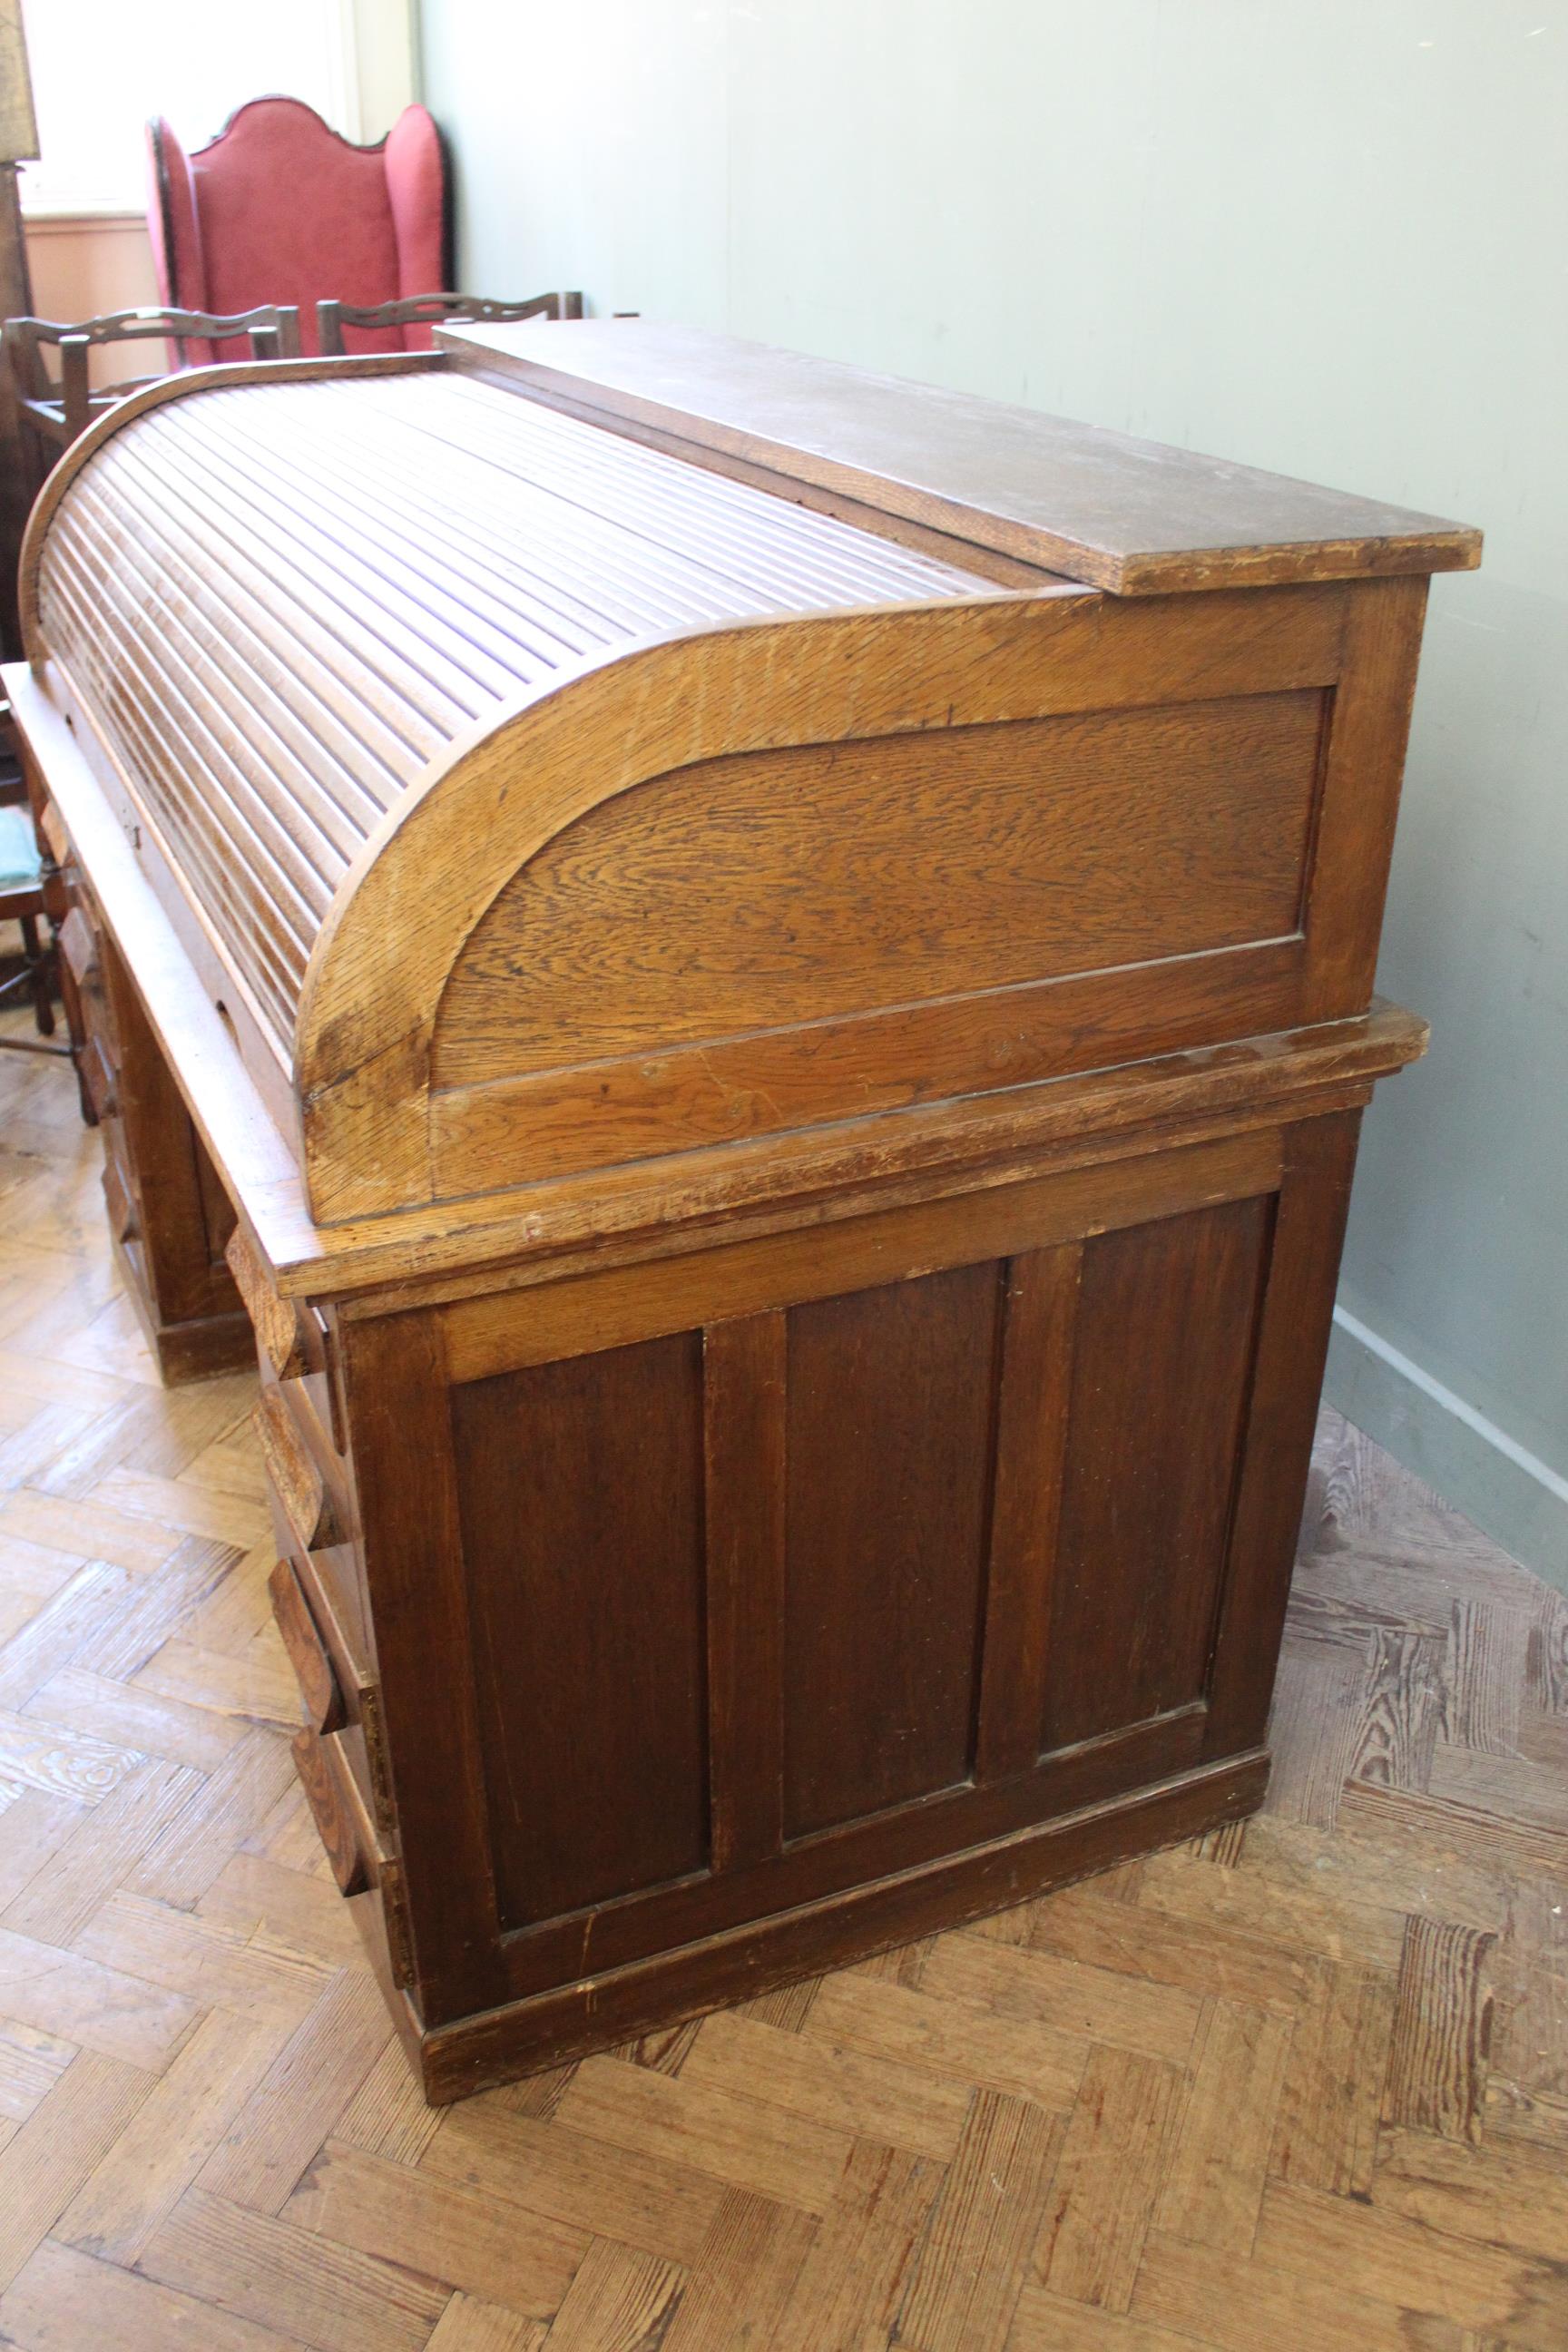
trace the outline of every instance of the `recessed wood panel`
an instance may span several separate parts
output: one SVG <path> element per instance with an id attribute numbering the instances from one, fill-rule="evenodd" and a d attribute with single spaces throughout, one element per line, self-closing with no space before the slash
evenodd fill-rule
<path id="1" fill-rule="evenodd" d="M 707 1858 L 702 1594 L 701 1362 L 699 1335 L 688 1334 L 531 1369 L 455 1389 L 452 1404 L 470 1624 L 500 1914 L 503 1927 L 547 1918 L 702 1868 Z"/>
<path id="2" fill-rule="evenodd" d="M 1306 690 L 1129 711 L 1098 712 L 741 755 L 676 771 L 604 803 L 546 845 L 497 899 L 459 961 L 442 1003 L 436 1039 L 435 1080 L 454 1087 L 1075 972 L 1289 935 L 1297 929 L 1322 709 L 1321 692 Z"/>
<path id="3" fill-rule="evenodd" d="M 802 1307 L 789 1316 L 784 1670 L 784 1829 L 792 1837 L 849 1821 L 960 1781 L 971 1769 L 1000 1292 L 998 1264 L 991 1262 Z"/>
<path id="4" fill-rule="evenodd" d="M 1041 1751 L 1124 1727 L 1199 1698 L 1205 1687 L 1234 1493 L 1273 1203 L 1256 1197 L 1102 1236 L 1084 1249 Z"/>

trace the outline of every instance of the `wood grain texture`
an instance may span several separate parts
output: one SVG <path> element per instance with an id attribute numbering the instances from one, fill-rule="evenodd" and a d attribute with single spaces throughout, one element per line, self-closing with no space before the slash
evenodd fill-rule
<path id="1" fill-rule="evenodd" d="M 1069 1420 L 1073 1445 L 1065 1475 L 1052 1644 L 1038 1745 L 1045 1751 L 1197 1698 L 1205 1689 L 1231 1512 L 1233 1468 L 1250 1383 L 1255 1303 L 1264 1268 L 1269 1223 L 1268 1205 L 1258 1199 L 1147 1224 L 1089 1243 L 1084 1256 Z M 1127 1335 L 1136 1328 L 1142 1344 L 1130 1350 Z"/>
<path id="2" fill-rule="evenodd" d="M 970 1772 L 986 1520 L 987 1429 L 992 1413 L 998 1303 L 997 1267 L 984 1264 L 795 1309 L 790 1317 L 786 1604 L 784 1617 L 785 1831 L 796 1837 L 961 1783 Z"/>
<path id="3" fill-rule="evenodd" d="M 1307 844 L 1324 715 L 1320 694 L 1300 691 L 884 738 L 700 762 L 643 784 L 555 835 L 501 893 L 471 935 L 443 996 L 434 1043 L 434 1083 L 452 1088 L 676 1048 L 1104 967 L 1220 950 L 1295 933 L 1305 888 Z"/>
<path id="4" fill-rule="evenodd" d="M 1407 1926 L 1400 1969 L 1397 2017 L 1384 2089 L 1384 2112 L 1388 2120 L 1457 2139 L 1479 2142 L 1482 2128 L 1482 2103 L 1491 2041 L 1491 1998 L 1486 1971 L 1496 1939 L 1493 1934 L 1433 1920 L 1413 1919 Z"/>
<path id="5" fill-rule="evenodd" d="M 1118 709 L 1324 685 L 1338 677 L 1342 648 L 1342 591 L 1310 588 L 1283 597 L 1101 610 L 1068 594 L 799 617 L 680 637 L 586 667 L 494 729 L 402 803 L 381 854 L 357 866 L 314 949 L 296 1029 L 311 1202 L 323 1223 L 448 1190 L 482 1191 L 496 1183 L 496 1142 L 477 1127 L 487 1089 L 428 1097 L 431 1045 L 458 948 L 479 913 L 548 844 L 581 820 L 609 823 L 627 790 L 700 763 L 808 740 L 842 747 L 868 739 L 1005 724 L 1091 708 Z M 1187 1034 L 1145 1036 L 1151 1052 L 1204 1032 L 1197 1005 Z M 1283 1027 L 1290 1017 L 1288 988 L 1258 1026 Z"/>
<path id="6" fill-rule="evenodd" d="M 601 1899 L 701 1869 L 707 1856 L 703 1708 L 701 1361 L 700 1341 L 689 1334 L 467 1384 L 456 1390 L 453 1419 L 479 1721 L 500 1917 L 509 1927 L 586 1909 Z M 579 1769 L 581 1743 L 593 1725 L 596 1753 L 591 1775 Z M 627 1557 L 637 1564 L 633 1589 L 624 1581 Z"/>
<path id="7" fill-rule="evenodd" d="M 198 1132 L 258 1240 L 284 1297 L 352 1293 L 413 1275 L 448 1288 L 479 1250 L 527 1282 L 584 1245 L 647 1251 L 668 1223 L 722 1220 L 809 1223 L 822 1213 L 817 1201 L 842 1202 L 845 1214 L 899 1182 L 951 1191 L 974 1159 L 1005 1163 L 1009 1154 L 1070 1150 L 1089 1132 L 1125 1134 L 1153 1115 L 1168 1125 L 1319 1089 L 1327 1108 L 1335 1088 L 1353 1090 L 1424 1050 L 1425 1028 L 1408 1015 L 1381 1005 L 1363 1019 L 906 1111 L 896 1120 L 850 1120 L 839 1130 L 730 1144 L 720 1160 L 598 1171 L 591 1182 L 518 1186 L 515 1164 L 493 1203 L 468 1201 L 428 1212 L 415 1248 L 409 1219 L 400 1213 L 339 1229 L 315 1226 L 308 1211 L 299 1159 L 288 1141 L 294 1109 L 268 1088 L 267 1056 L 241 1055 L 247 1029 L 237 1004 L 233 1032 L 192 977 L 193 940 L 159 899 L 58 709 L 28 672 L 11 670 L 5 684 L 79 845 L 87 844 L 93 873 L 93 903 L 137 974 L 137 992 Z"/>
<path id="8" fill-rule="evenodd" d="M 703 1336 L 706 1604 L 711 1859 L 716 1870 L 754 1862 L 779 1852 L 784 1833 L 784 1622 L 786 1571 L 785 1414 L 788 1328 L 785 1316 L 776 1310 L 710 1326 Z"/>
<path id="9" fill-rule="evenodd" d="M 996 1398 L 995 1465 L 985 1593 L 985 1635 L 975 1739 L 975 1769 L 982 1779 L 1026 1769 L 1038 1758 L 1049 1668 L 1049 1646 L 1085 1245 L 1074 1243 L 1013 1257 L 1006 1270 Z"/>
<path id="10" fill-rule="evenodd" d="M 453 1378 L 465 1382 L 663 1332 L 875 1288 L 890 1276 L 1078 1242 L 1091 1224 L 1103 1233 L 1147 1227 L 1197 1202 L 1253 1199 L 1274 1191 L 1280 1172 L 1279 1136 L 1265 1128 L 1169 1154 L 1153 1150 L 1094 1167 L 1078 1167 L 970 1193 L 752 1242 L 738 1243 L 604 1274 L 584 1274 L 524 1295 L 503 1290 L 453 1303 L 442 1316 Z"/>
<path id="11" fill-rule="evenodd" d="M 657 424 L 691 446 L 734 454 L 1128 595 L 1273 579 L 1306 579 L 1471 567 L 1479 558 L 1479 534 L 1460 527 L 1166 446 L 822 360 L 672 325 L 617 320 L 573 322 L 563 328 L 476 327 L 442 331 L 440 343 L 467 365 L 576 397 L 600 415 Z"/>
<path id="12" fill-rule="evenodd" d="M 225 1670 L 253 1646 L 286 1675 L 266 1610 L 268 1558 L 216 1539 L 184 1551 L 149 1517 L 135 1551 L 120 1473 L 163 1480 L 157 1508 L 189 1519 L 258 1465 L 246 1429 L 253 1375 L 205 1391 L 163 1391 L 115 1280 L 96 1203 L 98 1143 L 80 1129 L 68 1074 L 24 1066 L 0 1071 L 7 1116 L 0 1158 L 14 1213 L 1 1244 L 0 1410 L 5 1424 L 0 1658 L 27 1719 L 143 1753 L 158 1739 L 214 1796 L 184 1783 L 184 1825 L 147 1872 L 115 1836 L 80 1927 L 67 1901 L 70 1843 L 104 1811 L 28 1787 L 0 1792 L 0 1884 L 41 1932 L 0 1925 L 0 2326 L 22 2344 L 271 2352 L 295 2345 L 538 2352 L 594 2245 L 593 2310 L 636 2312 L 639 2258 L 682 2273 L 664 2352 L 731 2352 L 742 2342 L 886 2346 L 919 2314 L 980 2343 L 1009 2310 L 1013 2352 L 1268 2352 L 1294 2342 L 1341 2352 L 1478 2339 L 1553 2351 L 1562 2333 L 1562 2165 L 1568 2106 L 1568 2007 L 1546 1990 L 1561 1980 L 1561 1871 L 1540 1822 L 1508 1811 L 1522 1784 L 1488 1783 L 1489 1813 L 1381 1781 L 1327 1826 L 1300 1821 L 1297 1791 L 1320 1773 L 1306 1741 L 1314 1695 L 1233 1868 L 1179 1853 L 1026 1906 L 998 1965 L 972 1932 L 921 1943 L 905 1976 L 857 1969 L 792 1996 L 782 2024 L 720 2013 L 685 2040 L 676 2137 L 588 2135 L 567 2118 L 571 2069 L 436 2112 L 424 2106 L 294 1790 L 285 1729 L 234 1717 Z M 1300 2200 L 1266 2199 L 1256 2255 L 1150 2231 L 1125 2314 L 1037 2285 L 1026 2255 L 1053 2200 L 1049 2144 L 1068 2128 L 1091 2052 L 1135 2055 L 1178 2076 L 1181 2111 L 1154 2192 L 1198 2178 L 1181 2151 L 1212 2045 L 1194 2024 L 1214 1997 L 1291 2029 L 1269 2174 Z M 1463 1682 L 1447 1719 L 1476 1732 L 1479 1765 L 1498 1764 L 1489 1677 L 1511 1672 L 1510 1641 L 1442 1645 L 1449 1604 L 1501 1612 L 1534 1632 L 1531 1744 L 1546 1757 L 1568 1687 L 1554 1679 L 1568 1609 L 1330 1418 L 1317 1464 L 1329 1503 L 1298 1571 L 1298 1593 L 1337 1597 L 1336 1657 L 1356 1666 L 1360 1706 L 1376 1706 L 1375 1627 L 1438 1628 L 1439 1674 Z M 1495 2018 L 1479 2144 L 1376 2117 L 1392 2040 L 1430 2033 L 1448 2051 L 1454 2011 L 1400 1967 L 1406 1916 L 1436 1919 L 1462 1896 L 1466 1925 L 1489 1935 Z M 778 2199 L 795 2128 L 870 2148 L 854 2168 L 799 2173 L 823 2213 Z M 145 2243 L 134 2265 L 61 2244 L 62 2216 L 107 2165 L 91 2212 Z M 142 2135 L 117 2151 L 207 2017 L 240 2019 L 240 2042 L 202 2044 Z M 303 2001 L 246 2052 L 249 2011 L 288 1978 Z M 189 1661 L 177 1706 L 141 1679 L 171 1642 Z M 78 1582 L 106 1540 L 140 1564 Z M 154 1806 L 138 1816 L 151 1853 L 163 1835 Z M 340 2147 L 368 2168 L 331 2182 Z M 125 1904 L 134 1875 L 165 1890 Z"/>

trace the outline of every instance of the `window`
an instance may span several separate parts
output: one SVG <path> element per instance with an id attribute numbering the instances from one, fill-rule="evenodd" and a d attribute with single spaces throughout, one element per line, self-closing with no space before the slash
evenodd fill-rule
<path id="1" fill-rule="evenodd" d="M 166 115 L 187 149 L 205 142 L 242 102 L 263 94 L 282 93 L 302 98 L 348 137 L 379 137 L 411 91 L 408 0 L 271 0 L 262 8 L 237 7 L 232 0 L 152 0 L 134 7 L 121 0 L 22 0 L 42 158 L 22 169 L 22 203 L 27 213 L 142 211 L 146 200 L 143 125 L 153 114 Z M 361 99 L 368 66 L 374 68 L 374 89 L 403 85 L 385 120 L 364 122 Z M 385 71 L 387 51 L 401 61 L 401 75 Z"/>

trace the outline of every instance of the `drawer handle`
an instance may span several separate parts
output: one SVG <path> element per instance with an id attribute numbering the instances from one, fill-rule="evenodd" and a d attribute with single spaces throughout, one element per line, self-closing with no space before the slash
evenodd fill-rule
<path id="1" fill-rule="evenodd" d="M 296 1676 L 310 1726 L 319 1735 L 341 1729 L 348 1718 L 345 1704 L 332 1663 L 320 1634 L 298 1577 L 289 1560 L 279 1560 L 270 1576 L 269 1586 L 275 1620 Z"/>
<path id="2" fill-rule="evenodd" d="M 284 1400 L 274 1390 L 264 1392 L 253 1423 L 277 1498 L 300 1550 L 308 1552 L 339 1544 L 346 1540 L 341 1519 L 324 1474 Z"/>
<path id="3" fill-rule="evenodd" d="M 331 1750 L 313 1731 L 303 1730 L 295 1736 L 292 1748 L 296 1768 L 340 1891 L 346 1896 L 364 1892 L 372 1883 L 365 1833 L 368 1827 L 350 1796 L 345 1770 L 337 1765 Z"/>
<path id="4" fill-rule="evenodd" d="M 82 1052 L 81 1066 L 84 1083 L 94 1111 L 100 1121 L 112 1115 L 119 1109 L 114 1069 L 99 1040 L 90 1037 Z"/>
<path id="5" fill-rule="evenodd" d="M 91 927 L 79 906 L 71 907 L 59 930 L 59 945 L 62 956 L 78 987 L 85 988 L 99 971 L 100 962 L 97 941 Z"/>
<path id="6" fill-rule="evenodd" d="M 310 1368 L 304 1323 L 298 1306 L 278 1294 L 256 1247 L 241 1226 L 237 1225 L 226 1248 L 225 1256 L 263 1352 L 279 1380 L 302 1376 Z"/>
<path id="7" fill-rule="evenodd" d="M 135 1238 L 139 1230 L 134 1202 L 125 1177 L 112 1150 L 106 1153 L 102 1180 L 107 1211 L 111 1232 L 116 1242 L 126 1243 Z"/>

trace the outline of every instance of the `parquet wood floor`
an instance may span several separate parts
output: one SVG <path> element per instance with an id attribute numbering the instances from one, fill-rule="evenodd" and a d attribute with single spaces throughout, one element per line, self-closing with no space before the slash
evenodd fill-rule
<path id="1" fill-rule="evenodd" d="M 268 1616 L 266 1524 L 243 1378 L 165 1394 L 108 1264 L 94 1140 L 79 1129 L 68 1073 L 5 1055 L 0 1089 L 0 2339 L 26 2352 L 1564 2352 L 1568 2325 L 1568 1608 L 1343 1424 L 1325 1417 L 1277 1708 L 1278 1774 L 1255 1822 L 902 1952 L 436 2115 L 416 2095 L 293 1786 L 287 1747 L 295 1696 Z"/>

